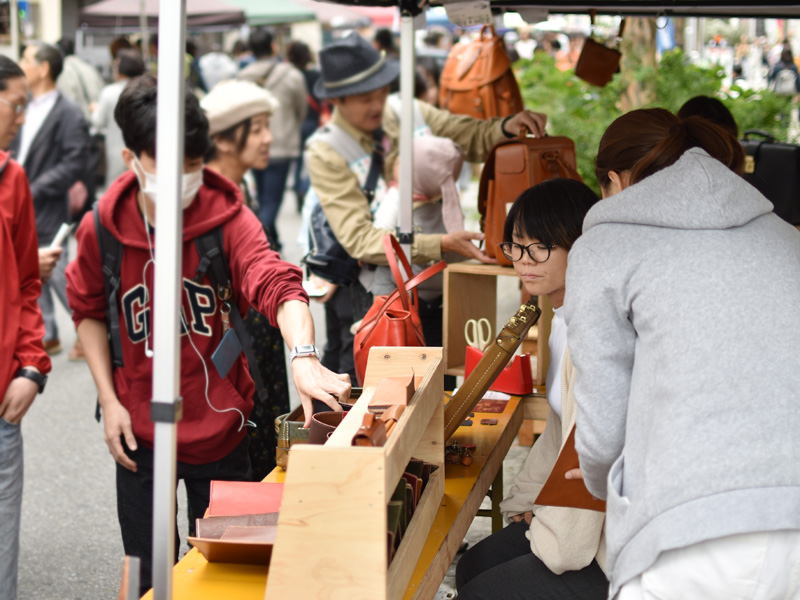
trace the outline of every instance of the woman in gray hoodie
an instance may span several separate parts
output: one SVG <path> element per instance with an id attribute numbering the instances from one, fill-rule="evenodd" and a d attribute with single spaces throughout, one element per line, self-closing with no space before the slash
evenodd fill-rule
<path id="1" fill-rule="evenodd" d="M 771 203 L 739 176 L 744 152 L 733 136 L 696 116 L 682 120 L 662 109 L 632 111 L 613 122 L 601 140 L 595 169 L 605 197 L 587 213 L 582 234 L 570 251 L 566 282 L 565 315 L 576 376 L 575 399 L 578 406 L 576 443 L 585 484 L 594 495 L 607 501 L 606 535 L 610 598 L 797 598 L 800 591 L 800 360 L 800 232 L 773 214 Z"/>

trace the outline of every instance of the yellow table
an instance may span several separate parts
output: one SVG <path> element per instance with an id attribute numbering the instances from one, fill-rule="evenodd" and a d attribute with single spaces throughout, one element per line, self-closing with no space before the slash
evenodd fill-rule
<path id="1" fill-rule="evenodd" d="M 510 447 L 522 422 L 523 408 L 519 397 L 512 397 L 503 413 L 476 413 L 473 426 L 460 428 L 453 437 L 461 444 L 474 444 L 476 448 L 471 466 L 445 465 L 445 495 L 413 574 L 404 598 L 411 599 L 434 597 L 470 525 L 490 487 L 498 492 L 493 501 L 493 527 L 500 525 L 500 516 L 497 506 L 502 496 L 502 462 Z M 173 569 L 173 600 L 217 600 L 221 598 L 235 598 L 239 600 L 263 600 L 266 587 L 268 567 L 217 563 L 208 563 L 196 549 L 191 549 Z M 276 469 L 264 481 L 283 482 L 284 472 Z M 497 426 L 481 425 L 480 418 L 498 418 Z M 142 598 L 149 600 L 153 597 L 152 590 Z"/>

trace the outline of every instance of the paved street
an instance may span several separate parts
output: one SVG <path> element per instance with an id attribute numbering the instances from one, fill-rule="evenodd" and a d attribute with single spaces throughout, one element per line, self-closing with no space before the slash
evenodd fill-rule
<path id="1" fill-rule="evenodd" d="M 75 338 L 73 326 L 66 312 L 57 304 L 63 352 L 53 358 L 53 369 L 45 394 L 38 398 L 23 421 L 25 452 L 25 477 L 19 583 L 19 600 L 108 600 L 117 596 L 123 553 L 117 521 L 114 479 L 115 466 L 104 442 L 102 425 L 94 420 L 95 392 L 86 363 L 68 363 L 66 355 Z M 300 223 L 293 194 L 289 191 L 283 204 L 279 225 L 284 258 L 296 264 L 301 254 L 294 243 Z M 498 307 L 499 323 L 514 312 L 520 298 L 516 278 L 501 278 Z M 505 481 L 507 487 L 527 454 L 527 449 L 514 446 L 506 462 Z M 317 330 L 316 342 L 321 348 L 324 344 L 324 318 L 321 304 L 311 303 Z M 477 519 L 467 539 L 478 540 L 489 533 L 489 519 Z M 185 497 L 179 488 L 179 522 L 184 552 L 186 532 Z M 475 212 L 474 190 L 463 199 L 468 219 Z M 446 579 L 438 598 L 452 598 L 452 576 Z M 297 402 L 295 389 L 291 386 L 293 406 Z"/>

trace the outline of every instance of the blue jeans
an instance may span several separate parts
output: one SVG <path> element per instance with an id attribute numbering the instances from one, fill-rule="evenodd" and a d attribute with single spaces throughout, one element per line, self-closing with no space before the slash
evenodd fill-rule
<path id="1" fill-rule="evenodd" d="M 289 158 L 270 159 L 269 165 L 264 169 L 252 169 L 256 181 L 259 207 L 258 212 L 258 217 L 272 240 L 278 241 L 276 222 L 285 191 L 288 178 L 293 159 Z M 275 249 L 279 249 L 280 243 Z"/>
<path id="2" fill-rule="evenodd" d="M 0 417 L 0 600 L 17 600 L 17 580 L 22 492 L 23 484 L 23 444 L 20 424 L 11 424 Z"/>

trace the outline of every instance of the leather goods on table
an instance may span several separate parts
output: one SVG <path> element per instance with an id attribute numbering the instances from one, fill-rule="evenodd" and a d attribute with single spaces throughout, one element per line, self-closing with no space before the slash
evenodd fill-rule
<path id="1" fill-rule="evenodd" d="M 457 44 L 451 48 L 440 77 L 439 106 L 454 114 L 463 114 L 482 119 L 513 115 L 521 111 L 524 107 L 519 88 L 512 69 L 510 59 L 505 49 L 503 38 L 496 33 L 493 26 L 484 25 L 478 38 L 470 42 Z"/>
<path id="2" fill-rule="evenodd" d="M 293 444 L 300 443 L 308 443 L 310 428 L 304 428 L 304 412 L 301 404 L 291 412 L 278 416 L 275 420 L 275 428 L 277 440 L 276 453 L 276 462 L 278 467 L 286 469 L 290 449 Z M 327 405 L 315 400 L 313 402 L 315 412 L 322 412 L 330 410 Z M 362 389 L 356 387 L 351 389 L 350 400 L 354 401 L 362 394 Z M 344 411 L 348 411 L 352 405 L 340 403 Z"/>
<path id="3" fill-rule="evenodd" d="M 344 411 L 340 412 L 334 411 L 326 411 L 313 414 L 309 432 L 308 443 L 313 444 L 320 445 L 324 444 L 342 421 L 346 413 Z"/>
<path id="4" fill-rule="evenodd" d="M 511 363 L 502 370 L 492 385 L 491 389 L 513 395 L 524 395 L 532 392 L 533 386 L 530 355 L 524 354 L 520 356 L 515 356 Z M 471 346 L 467 346 L 465 356 L 465 377 L 468 377 L 483 357 L 484 353 Z"/>
<path id="5" fill-rule="evenodd" d="M 282 500 L 284 484 L 280 483 L 212 480 L 210 486 L 210 499 L 206 517 L 212 517 L 246 515 L 254 515 L 278 512 Z"/>
<path id="6" fill-rule="evenodd" d="M 623 18 L 620 23 L 620 27 L 613 47 L 608 47 L 590 37 L 586 38 L 575 67 L 575 76 L 595 86 L 603 87 L 611 81 L 614 75 L 620 71 L 621 54 L 618 48 L 624 32 L 626 20 Z M 590 11 L 592 28 L 594 28 L 595 10 Z"/>
<path id="7" fill-rule="evenodd" d="M 362 424 L 354 436 L 352 442 L 352 446 L 362 446 L 366 447 L 383 446 L 390 435 L 405 409 L 405 405 L 395 405 L 389 407 L 379 415 L 371 412 L 364 414 Z"/>
<path id="8" fill-rule="evenodd" d="M 774 213 L 794 226 L 800 224 L 800 146 L 792 144 L 778 142 L 770 133 L 761 130 L 751 129 L 744 131 L 742 145 L 746 154 L 743 178 L 774 204 Z"/>
<path id="9" fill-rule="evenodd" d="M 568 480 L 564 477 L 567 471 L 579 467 L 579 461 L 577 452 L 575 448 L 575 427 L 573 426 L 553 468 L 534 504 L 538 505 L 555 506 L 585 509 L 605 512 L 607 503 L 592 496 L 586 487 L 582 479 Z"/>
<path id="10" fill-rule="evenodd" d="M 407 406 L 410 402 L 416 390 L 417 385 L 422 381 L 423 377 L 414 377 L 413 369 L 408 376 L 388 377 L 380 379 L 368 406 L 370 411 L 381 411 L 391 406 L 399 405 L 402 406 Z"/>
<path id="11" fill-rule="evenodd" d="M 206 517 L 196 519 L 196 537 L 200 538 L 219 539 L 222 537 L 229 527 L 255 527 L 272 526 L 277 525 L 278 519 L 278 511 L 273 513 L 223 516 L 215 517 Z"/>
<path id="12" fill-rule="evenodd" d="M 419 313 L 419 301 L 416 287 L 444 270 L 446 266 L 446 261 L 440 261 L 414 276 L 410 265 L 399 243 L 391 234 L 386 234 L 383 239 L 384 250 L 397 288 L 391 294 L 376 297 L 371 307 L 362 320 L 354 339 L 354 356 L 356 373 L 359 385 L 363 385 L 370 348 L 374 346 L 426 346 Z M 404 280 L 399 268 L 398 259 L 410 280 Z"/>
<path id="13" fill-rule="evenodd" d="M 221 538 L 217 539 L 190 537 L 186 538 L 210 563 L 215 562 L 260 565 L 265 565 L 269 564 L 277 530 L 277 525 L 263 526 L 245 527 L 233 526 L 228 528 Z"/>
<path id="14" fill-rule="evenodd" d="M 495 340 L 487 349 L 482 359 L 445 406 L 444 416 L 445 426 L 444 439 L 448 440 L 482 398 L 522 342 L 531 326 L 535 324 L 541 313 L 540 309 L 529 301 L 521 306 L 505 325 Z"/>
<path id="15" fill-rule="evenodd" d="M 501 266 L 511 266 L 511 261 L 506 258 L 498 246 L 503 240 L 504 227 L 509 207 L 522 192 L 541 182 L 560 177 L 583 181 L 577 170 L 575 143 L 568 137 L 549 137 L 535 138 L 527 136 L 527 130 L 523 129 L 519 136 L 499 143 L 490 151 L 481 175 L 478 200 L 481 228 L 485 235 L 485 250 L 488 256 L 496 258 Z"/>
<path id="16" fill-rule="evenodd" d="M 431 475 L 439 466 L 415 458 L 411 458 L 392 495 L 390 500 L 387 504 L 388 522 L 388 533 L 387 538 L 390 562 L 399 546 L 404 534 L 407 529 Z"/>

